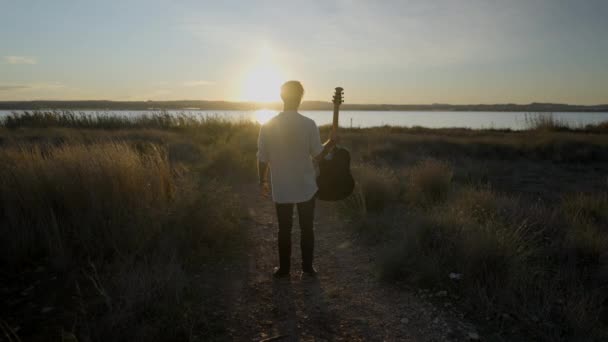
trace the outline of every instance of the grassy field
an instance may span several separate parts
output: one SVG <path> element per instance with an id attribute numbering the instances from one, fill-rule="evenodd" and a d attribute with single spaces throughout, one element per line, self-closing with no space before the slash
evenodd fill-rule
<path id="1" fill-rule="evenodd" d="M 29 315 L 28 309 L 16 312 L 19 302 L 2 312 L 2 329 L 10 335 L 16 323 L 38 332 L 31 339 L 60 331 L 66 336 L 74 334 L 85 340 L 170 340 L 193 339 L 192 331 L 205 331 L 201 339 L 222 335 L 221 316 L 216 318 L 213 286 L 200 286 L 216 280 L 197 278 L 230 262 L 241 243 L 238 185 L 254 181 L 257 124 L 161 114 L 133 119 L 109 116 L 84 116 L 68 112 L 37 112 L 7 117 L 0 128 L 0 260 L 8 288 L 36 282 L 63 289 L 70 304 L 42 327 L 36 318 L 27 323 L 12 321 Z M 572 129 L 545 116 L 533 116 L 527 131 L 381 127 L 343 130 L 341 142 L 351 150 L 357 187 L 355 194 L 335 207 L 344 217 L 345 225 L 356 232 L 359 241 L 378 251 L 377 274 L 391 284 L 404 284 L 433 291 L 447 290 L 466 309 L 489 321 L 523 326 L 529 336 L 539 340 L 600 339 L 606 336 L 608 317 L 605 311 L 608 280 L 608 137 L 606 124 Z M 60 284 L 44 278 L 49 273 L 60 274 Z M 207 299 L 208 306 L 191 305 Z"/>
<path id="2" fill-rule="evenodd" d="M 22 295 L 35 299 L 36 308 L 17 304 L 2 309 L 2 317 L 8 320 L 2 330 L 20 325 L 22 340 L 60 340 L 58 331 L 94 341 L 123 340 L 196 340 L 191 331 L 205 331 L 202 339 L 223 335 L 222 317 L 214 317 L 220 304 L 215 301 L 222 265 L 234 258 L 236 247 L 244 242 L 239 225 L 241 215 L 238 198 L 230 186 L 254 179 L 255 137 L 259 128 L 252 124 L 233 124 L 217 120 L 198 122 L 171 121 L 171 127 L 165 117 L 155 117 L 137 124 L 114 118 L 92 124 L 81 118 L 56 113 L 32 119 L 23 117 L 18 125 L 8 119 L 0 130 L 0 259 L 3 271 L 3 283 L 10 289 L 29 289 Z M 46 302 L 64 301 L 65 306 L 43 315 Z M 214 274 L 213 279 L 204 279 L 206 273 Z M 39 124 L 42 120 L 53 123 L 48 126 Z M 65 296 L 61 301 L 48 296 Z"/>

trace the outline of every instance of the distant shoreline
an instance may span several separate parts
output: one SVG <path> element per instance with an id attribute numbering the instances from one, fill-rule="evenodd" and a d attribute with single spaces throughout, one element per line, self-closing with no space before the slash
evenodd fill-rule
<path id="1" fill-rule="evenodd" d="M 165 110 L 237 110 L 242 111 L 268 109 L 273 110 L 281 110 L 281 105 L 277 103 L 234 102 L 218 101 L 114 101 L 93 100 L 89 101 L 0 101 L 0 110 L 95 110 L 124 111 L 135 110 L 142 111 Z M 460 112 L 465 111 L 470 112 L 474 111 L 503 112 L 608 112 L 608 104 L 594 105 L 587 106 L 583 105 L 577 105 L 546 103 L 514 104 L 478 104 L 462 105 L 440 104 L 350 104 L 346 103 L 341 106 L 341 110 L 354 111 L 449 111 Z M 317 110 L 323 111 L 332 110 L 334 105 L 330 102 L 312 101 L 304 101 L 300 109 L 312 111 Z"/>

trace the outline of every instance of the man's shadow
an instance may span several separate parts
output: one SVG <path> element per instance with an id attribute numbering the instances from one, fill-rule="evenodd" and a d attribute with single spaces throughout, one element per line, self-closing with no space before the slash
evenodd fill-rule
<path id="1" fill-rule="evenodd" d="M 298 328 L 298 324 L 297 309 L 294 298 L 294 293 L 291 281 L 291 279 L 273 279 L 272 284 L 272 298 L 273 306 L 272 310 L 274 325 L 270 336 L 284 336 L 284 341 L 299 341 L 300 332 Z"/>
<path id="2" fill-rule="evenodd" d="M 299 341 L 301 337 L 317 337 L 330 338 L 335 334 L 337 318 L 328 309 L 327 298 L 320 281 L 317 277 L 304 277 L 300 279 L 298 275 L 297 280 L 274 280 L 272 286 L 273 301 L 274 327 L 271 336 L 283 336 L 282 340 L 289 341 Z M 296 286 L 301 288 L 301 298 L 295 298 L 296 292 L 293 288 Z"/>
<path id="3" fill-rule="evenodd" d="M 305 325 L 312 334 L 316 337 L 323 337 L 325 338 L 332 337 L 335 333 L 337 319 L 333 313 L 329 310 L 327 296 L 318 277 L 306 277 L 302 279 L 301 283 L 303 295 L 303 307 L 302 309 L 307 317 L 305 321 Z"/>

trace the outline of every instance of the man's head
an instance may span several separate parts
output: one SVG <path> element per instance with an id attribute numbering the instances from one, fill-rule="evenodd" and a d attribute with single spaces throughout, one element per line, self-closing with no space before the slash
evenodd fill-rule
<path id="1" fill-rule="evenodd" d="M 285 109 L 297 109 L 301 102 L 304 93 L 304 89 L 302 85 L 299 81 L 292 80 L 285 83 L 281 86 L 281 97 L 284 103 Z"/>

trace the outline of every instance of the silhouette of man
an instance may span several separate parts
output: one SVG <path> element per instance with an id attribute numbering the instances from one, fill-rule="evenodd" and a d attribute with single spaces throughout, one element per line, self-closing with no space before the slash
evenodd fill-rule
<path id="1" fill-rule="evenodd" d="M 330 150 L 335 146 L 337 139 L 335 132 L 331 132 L 329 140 L 321 145 L 319 129 L 313 120 L 302 115 L 297 112 L 304 93 L 303 87 L 299 81 L 288 81 L 281 86 L 281 97 L 284 103 L 284 110 L 260 128 L 258 143 L 258 164 L 259 184 L 263 196 L 269 197 L 270 188 L 267 177 L 269 168 L 271 177 L 272 198 L 275 204 L 279 228 L 278 239 L 279 267 L 275 267 L 274 278 L 288 277 L 290 273 L 291 245 L 291 231 L 293 223 L 293 206 L 297 207 L 299 224 L 301 232 L 302 273 L 313 276 L 317 273 L 313 265 L 314 237 L 313 225 L 315 202 L 315 195 L 317 190 L 315 169 L 313 163 L 325 157 Z"/>

